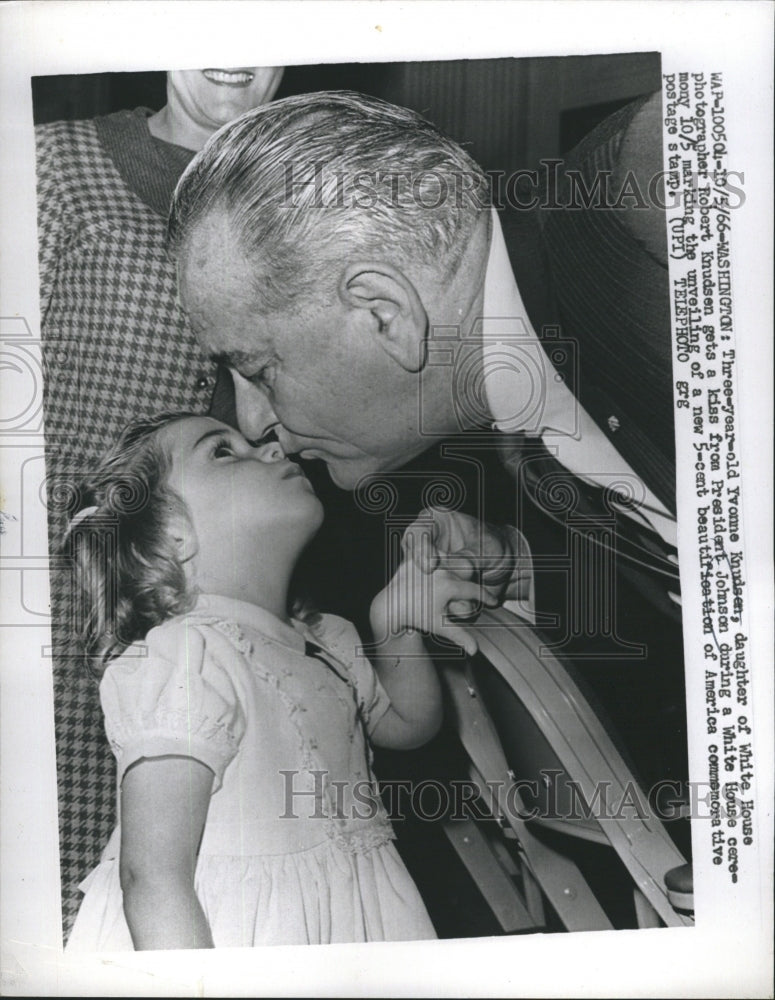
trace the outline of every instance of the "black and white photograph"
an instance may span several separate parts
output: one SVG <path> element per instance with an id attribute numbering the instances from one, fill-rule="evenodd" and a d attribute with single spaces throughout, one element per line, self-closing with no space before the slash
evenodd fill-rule
<path id="1" fill-rule="evenodd" d="M 724 44 L 725 3 L 437 3 L 10 3 L 2 13 L 20 43 L 3 81 L 2 526 L 3 992 L 9 995 L 251 995 L 772 996 L 772 170 L 771 5 L 738 3 L 736 45 Z"/>

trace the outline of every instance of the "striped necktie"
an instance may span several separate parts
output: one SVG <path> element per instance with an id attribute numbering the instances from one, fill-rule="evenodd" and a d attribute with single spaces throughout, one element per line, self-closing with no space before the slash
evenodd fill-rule
<path id="1" fill-rule="evenodd" d="M 517 433 L 503 436 L 498 448 L 503 460 L 534 505 L 548 517 L 568 530 L 587 528 L 587 538 L 597 539 L 597 543 L 615 549 L 616 567 L 651 603 L 674 619 L 680 619 L 680 601 L 669 595 L 681 595 L 676 550 L 648 525 L 642 508 L 620 490 L 605 488 L 573 474 L 559 462 L 540 439 Z"/>

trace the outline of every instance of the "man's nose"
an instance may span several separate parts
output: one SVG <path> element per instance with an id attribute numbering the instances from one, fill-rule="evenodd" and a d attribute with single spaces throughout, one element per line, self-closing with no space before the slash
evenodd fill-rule
<path id="1" fill-rule="evenodd" d="M 279 422 L 265 394 L 248 380 L 236 372 L 232 371 L 235 394 L 235 402 L 238 425 L 241 432 L 248 441 L 256 441 L 261 439 Z"/>

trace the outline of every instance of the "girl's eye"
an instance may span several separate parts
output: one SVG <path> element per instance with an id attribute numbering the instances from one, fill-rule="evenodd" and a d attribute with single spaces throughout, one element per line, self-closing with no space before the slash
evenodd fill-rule
<path id="1" fill-rule="evenodd" d="M 216 440 L 213 447 L 212 454 L 214 458 L 230 457 L 234 455 L 234 451 L 228 439 L 225 438 Z"/>

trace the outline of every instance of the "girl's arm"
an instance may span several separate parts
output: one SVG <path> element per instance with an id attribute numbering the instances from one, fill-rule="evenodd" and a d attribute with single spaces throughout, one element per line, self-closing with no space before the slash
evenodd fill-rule
<path id="1" fill-rule="evenodd" d="M 197 855 L 212 790 L 213 772 L 201 762 L 189 757 L 169 756 L 141 759 L 126 772 L 121 785 L 121 830 L 120 873 L 125 915 L 136 950 L 213 948 L 213 942 L 208 924 L 194 890 L 194 877 Z"/>
<path id="2" fill-rule="evenodd" d="M 375 640 L 381 644 L 373 661 L 380 680 L 391 699 L 391 706 L 376 725 L 371 735 L 376 745 L 397 749 L 410 749 L 423 745 L 437 733 L 442 720 L 441 691 L 436 670 L 426 650 L 420 632 L 427 632 L 461 645 L 470 656 L 476 652 L 476 643 L 462 628 L 445 620 L 451 602 L 462 601 L 492 605 L 497 603 L 484 592 L 481 583 L 463 580 L 457 575 L 440 569 L 426 574 L 407 556 L 386 588 L 375 597 L 370 610 L 370 621 Z"/>

